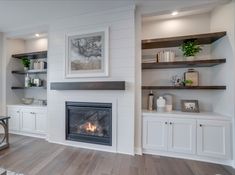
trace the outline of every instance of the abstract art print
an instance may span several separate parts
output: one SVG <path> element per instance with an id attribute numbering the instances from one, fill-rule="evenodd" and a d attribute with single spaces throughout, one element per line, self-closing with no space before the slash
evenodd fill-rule
<path id="1" fill-rule="evenodd" d="M 99 77 L 108 76 L 108 42 L 108 38 L 109 32 L 107 28 L 103 30 L 98 30 L 90 32 L 73 34 L 69 35 L 66 36 L 67 43 L 66 64 L 66 78 L 87 77 Z"/>

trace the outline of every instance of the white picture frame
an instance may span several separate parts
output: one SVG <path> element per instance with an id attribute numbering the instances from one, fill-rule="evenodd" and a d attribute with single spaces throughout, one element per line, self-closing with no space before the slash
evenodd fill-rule
<path id="1" fill-rule="evenodd" d="M 71 33 L 66 34 L 66 39 L 65 72 L 65 78 L 71 78 L 94 77 L 107 77 L 109 74 L 109 27 L 104 27 L 106 28 L 102 28 L 91 30 L 82 31 Z"/>

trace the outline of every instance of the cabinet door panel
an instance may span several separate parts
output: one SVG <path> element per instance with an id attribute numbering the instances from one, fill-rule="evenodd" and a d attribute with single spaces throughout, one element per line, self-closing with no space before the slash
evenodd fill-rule
<path id="1" fill-rule="evenodd" d="M 8 108 L 8 116 L 12 117 L 9 119 L 9 130 L 12 131 L 19 131 L 20 129 L 20 110 L 18 109 L 14 109 L 10 108 L 9 110 Z"/>
<path id="2" fill-rule="evenodd" d="M 46 113 L 36 113 L 36 132 L 44 134 L 46 133 Z"/>
<path id="3" fill-rule="evenodd" d="M 168 149 L 168 151 L 174 152 L 191 154 L 195 154 L 196 148 L 196 120 L 192 119 L 170 119 L 169 122 Z"/>
<path id="4" fill-rule="evenodd" d="M 143 146 L 145 149 L 162 150 L 167 150 L 167 123 L 166 125 L 167 119 L 157 118 L 146 118 L 148 117 L 144 118 L 143 135 Z"/>
<path id="5" fill-rule="evenodd" d="M 22 131 L 31 132 L 32 134 L 35 130 L 35 114 L 36 113 L 32 112 L 32 110 L 22 110 L 21 123 L 21 127 Z"/>
<path id="6" fill-rule="evenodd" d="M 202 120 L 198 120 L 197 133 L 197 140 L 198 154 L 200 155 L 218 158 L 230 158 L 230 131 L 230 127 L 229 122 L 220 121 Z"/>

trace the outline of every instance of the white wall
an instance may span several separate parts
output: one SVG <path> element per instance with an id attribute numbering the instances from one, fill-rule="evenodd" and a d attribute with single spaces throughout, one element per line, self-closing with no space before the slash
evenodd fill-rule
<path id="1" fill-rule="evenodd" d="M 223 113 L 234 117 L 234 105 L 230 105 L 235 103 L 234 102 L 234 84 L 235 78 L 234 73 L 235 75 L 234 69 L 235 65 L 234 58 L 234 16 L 235 16 L 233 2 L 218 8 L 213 11 L 211 17 L 211 30 L 212 32 L 219 31 L 227 31 L 227 36 L 223 37 L 220 41 L 218 41 L 212 45 L 212 55 L 216 55 L 222 58 L 226 58 L 227 63 L 222 66 L 214 67 L 213 70 L 213 75 L 215 75 L 213 81 L 213 83 L 222 83 L 227 85 L 227 90 L 222 92 L 218 93 L 215 94 L 213 99 L 214 105 L 214 110 L 217 112 Z"/>
<path id="2" fill-rule="evenodd" d="M 144 20 L 142 26 L 143 26 L 142 35 L 142 39 L 162 38 L 167 37 L 177 36 L 186 35 L 190 35 L 195 34 L 208 32 L 210 30 L 210 26 L 208 22 L 210 21 L 210 16 L 209 12 L 204 14 L 194 15 L 177 18 L 158 20 L 159 21 L 153 20 Z"/>
<path id="3" fill-rule="evenodd" d="M 134 154 L 134 130 L 135 86 L 135 40 L 134 7 L 127 7 L 122 9 L 108 10 L 103 12 L 86 14 L 60 20 L 51 24 L 49 34 L 49 46 L 48 65 L 49 69 L 48 76 L 48 83 L 60 81 L 64 82 L 71 81 L 100 81 L 117 80 L 126 81 L 127 87 L 126 91 L 56 91 L 48 89 L 48 107 L 49 139 L 50 141 L 65 144 L 71 144 L 75 146 L 88 147 L 98 149 L 103 149 L 111 151 L 130 154 Z M 76 142 L 70 142 L 65 140 L 65 101 L 99 101 L 114 102 L 114 108 L 117 119 L 117 143 L 113 148 L 109 148 L 102 146 L 95 145 L 97 146 Z M 105 78 L 87 78 L 65 79 L 64 74 L 65 44 L 65 34 L 72 32 L 77 32 L 92 29 L 99 27 L 106 27 L 110 26 L 110 45 L 109 54 L 110 68 L 109 77 Z"/>
<path id="4" fill-rule="evenodd" d="M 33 39 L 25 40 L 25 52 L 32 52 L 43 51 L 47 50 L 48 46 L 48 39 L 46 38 L 37 38 Z"/>
<path id="5" fill-rule="evenodd" d="M 235 74 L 234 70 L 235 64 L 235 1 L 221 7 L 217 8 L 212 12 L 211 19 L 211 31 L 219 31 L 223 30 L 227 31 L 227 36 L 223 38 L 220 42 L 216 42 L 214 45 L 213 54 L 219 55 L 226 58 L 227 62 L 224 69 L 217 67 L 214 68 L 213 73 L 216 75 L 214 81 L 217 82 L 223 80 L 227 87 L 226 93 L 224 92 L 219 93 L 214 96 L 214 102 L 215 110 L 219 112 L 221 111 L 226 114 L 233 117 L 233 121 L 234 121 L 235 109 L 235 99 L 234 95 L 235 87 Z M 235 134 L 234 123 L 233 124 L 233 161 L 235 156 Z M 235 167 L 235 161 L 233 166 Z"/>

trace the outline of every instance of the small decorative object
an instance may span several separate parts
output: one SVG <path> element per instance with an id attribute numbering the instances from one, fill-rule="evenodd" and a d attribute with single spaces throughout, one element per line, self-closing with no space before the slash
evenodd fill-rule
<path id="1" fill-rule="evenodd" d="M 26 57 L 25 57 L 21 59 L 22 64 L 24 65 L 24 69 L 25 71 L 29 70 L 30 64 L 30 60 Z"/>
<path id="2" fill-rule="evenodd" d="M 157 57 L 157 61 L 160 62 L 171 62 L 175 61 L 175 52 L 171 50 L 166 50 L 158 52 Z"/>
<path id="3" fill-rule="evenodd" d="M 148 95 L 148 110 L 152 111 L 153 109 L 153 107 L 154 95 L 152 91 L 150 91 L 150 93 Z"/>
<path id="4" fill-rule="evenodd" d="M 157 100 L 157 111 L 160 112 L 165 112 L 166 101 L 161 95 Z"/>
<path id="5" fill-rule="evenodd" d="M 38 78 L 34 78 L 33 80 L 33 84 L 37 87 L 41 87 L 42 85 L 42 80 Z"/>
<path id="6" fill-rule="evenodd" d="M 183 84 L 183 79 L 177 75 L 173 76 L 172 75 L 171 81 L 174 87 L 175 86 L 182 86 Z"/>
<path id="7" fill-rule="evenodd" d="M 30 87 L 31 83 L 30 81 L 31 81 L 29 76 L 28 73 L 25 77 L 25 86 L 26 88 Z"/>
<path id="8" fill-rule="evenodd" d="M 193 60 L 196 54 L 198 53 L 202 50 L 201 47 L 197 44 L 195 40 L 191 41 L 187 41 L 182 44 L 180 48 L 182 51 L 184 56 L 189 60 Z"/>
<path id="9" fill-rule="evenodd" d="M 171 112 L 173 107 L 172 103 L 173 105 L 173 98 L 171 94 L 166 94 L 162 97 L 164 97 L 165 100 L 166 98 L 166 104 L 165 108 L 166 112 Z"/>
<path id="10" fill-rule="evenodd" d="M 199 84 L 199 72 L 194 69 L 188 69 L 188 71 L 184 73 L 184 85 L 187 86 L 198 86 Z"/>
<path id="11" fill-rule="evenodd" d="M 181 100 L 181 111 L 184 112 L 193 112 L 198 113 L 199 111 L 199 107 L 198 100 Z"/>
<path id="12" fill-rule="evenodd" d="M 65 74 L 66 78 L 87 77 L 101 77 L 108 76 L 108 68 L 109 62 L 108 64 L 109 50 L 109 27 L 96 30 L 98 29 L 76 33 L 68 34 L 66 37 L 66 47 Z"/>

